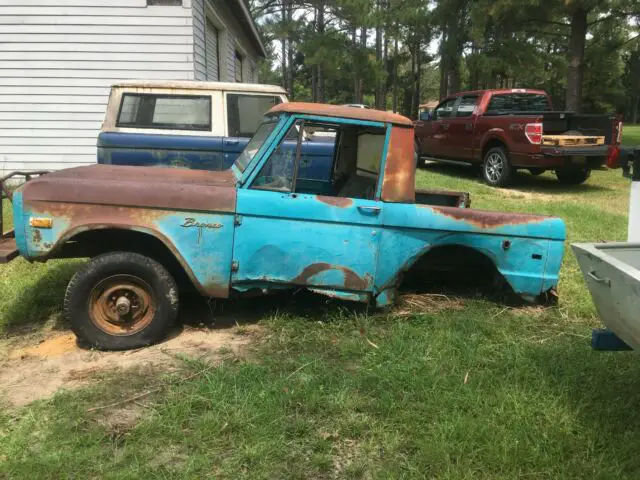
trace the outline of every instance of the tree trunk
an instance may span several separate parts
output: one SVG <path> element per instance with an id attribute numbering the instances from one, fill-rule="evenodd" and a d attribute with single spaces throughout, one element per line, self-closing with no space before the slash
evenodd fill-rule
<path id="1" fill-rule="evenodd" d="M 583 8 L 579 6 L 572 12 L 571 23 L 571 31 L 569 43 L 569 52 L 567 76 L 567 87 L 565 101 L 565 109 L 571 111 L 579 112 L 582 98 L 582 91 L 584 64 L 585 41 L 587 30 L 587 11 Z"/>
<path id="2" fill-rule="evenodd" d="M 355 103 L 359 104 L 363 103 L 364 93 L 364 80 L 361 76 L 361 72 L 358 72 L 357 79 L 357 85 L 355 99 Z M 360 47 L 362 50 L 364 57 L 364 52 L 366 52 L 367 30 L 365 26 L 362 26 L 360 34 Z"/>
<path id="3" fill-rule="evenodd" d="M 419 101 L 417 97 L 417 91 L 415 87 L 416 69 L 416 50 L 415 45 L 410 46 L 411 60 L 411 95 L 410 97 L 411 101 L 409 105 L 405 107 L 406 113 L 410 118 L 414 118 L 414 107 Z"/>
<path id="4" fill-rule="evenodd" d="M 317 65 L 311 65 L 311 88 L 312 102 L 317 102 L 317 89 L 318 91 L 317 84 Z M 314 15 L 312 25 L 315 32 L 317 23 L 318 13 L 318 8 L 313 8 Z"/>
<path id="5" fill-rule="evenodd" d="M 422 64 L 421 57 L 420 42 L 417 42 L 415 50 L 416 52 L 416 72 L 414 81 L 415 99 L 414 103 L 412 107 L 412 118 L 417 119 L 418 117 L 419 106 L 421 101 L 421 74 Z"/>
<path id="6" fill-rule="evenodd" d="M 380 110 L 384 109 L 383 92 L 381 73 L 382 71 L 382 27 L 379 20 L 380 6 L 380 0 L 376 1 L 376 13 L 378 13 L 376 21 L 375 34 L 375 50 L 377 71 L 376 74 L 375 97 L 375 108 Z"/>
<path id="7" fill-rule="evenodd" d="M 392 89 L 393 101 L 392 99 L 393 107 L 393 112 L 397 112 L 398 108 L 398 87 L 397 83 L 398 73 L 398 43 L 397 30 L 394 39 L 394 51 L 393 70 L 392 85 Z"/>
<path id="8" fill-rule="evenodd" d="M 317 86 L 318 92 L 317 97 L 317 101 L 321 103 L 325 103 L 325 83 L 324 74 L 323 70 L 322 65 L 318 64 L 317 69 Z M 325 0 L 320 0 L 318 5 L 317 26 L 317 32 L 321 37 L 325 31 L 325 19 L 324 15 L 325 5 Z"/>
<path id="9" fill-rule="evenodd" d="M 354 70 L 353 81 L 353 103 L 357 103 L 357 100 L 359 95 L 359 91 L 360 81 L 358 75 L 358 68 L 356 63 Z M 351 36 L 352 46 L 354 55 L 358 48 L 357 29 L 355 25 L 352 25 Z"/>
<path id="10" fill-rule="evenodd" d="M 439 52 L 440 56 L 440 83 L 439 94 L 440 100 L 444 99 L 448 94 L 448 74 L 447 55 L 446 51 L 447 39 L 447 26 L 443 24 L 442 31 L 442 38 L 440 44 Z"/>
<path id="11" fill-rule="evenodd" d="M 289 93 L 290 100 L 295 100 L 294 89 L 295 76 L 294 65 L 294 57 L 293 44 L 291 40 L 291 27 L 293 19 L 293 0 L 287 0 L 288 5 L 287 8 L 287 21 L 288 25 L 287 36 L 287 42 L 288 46 L 287 55 L 288 72 L 287 85 L 288 83 L 287 89 Z"/>
<path id="12" fill-rule="evenodd" d="M 284 89 L 287 89 L 287 82 L 288 78 L 287 71 L 287 62 L 286 64 L 287 56 L 286 52 L 287 50 L 285 29 L 287 16 L 286 11 L 286 4 L 283 0 L 281 7 L 282 34 L 281 43 L 281 51 L 282 85 Z"/>

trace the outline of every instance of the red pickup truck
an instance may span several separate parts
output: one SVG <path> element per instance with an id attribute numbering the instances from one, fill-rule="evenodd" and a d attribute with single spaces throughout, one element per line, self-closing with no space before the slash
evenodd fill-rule
<path id="1" fill-rule="evenodd" d="M 432 112 L 422 112 L 416 123 L 416 159 L 419 167 L 423 165 L 425 160 L 443 162 L 481 165 L 483 179 L 491 186 L 507 186 L 517 169 L 527 169 L 535 176 L 553 169 L 559 181 L 566 184 L 581 184 L 589 178 L 591 170 L 613 161 L 618 152 L 622 131 L 622 123 L 614 115 L 589 115 L 558 111 L 553 111 L 551 100 L 545 91 L 526 89 L 503 89 L 463 92 L 455 94 L 441 101 Z"/>

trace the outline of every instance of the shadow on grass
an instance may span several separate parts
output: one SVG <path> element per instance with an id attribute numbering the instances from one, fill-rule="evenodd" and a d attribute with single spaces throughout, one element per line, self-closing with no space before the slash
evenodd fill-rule
<path id="1" fill-rule="evenodd" d="M 559 194 L 563 194 L 610 191 L 614 189 L 592 183 L 588 180 L 583 185 L 566 185 L 559 182 L 556 178 L 552 178 L 545 176 L 534 176 L 525 171 L 518 171 L 514 177 L 512 183 L 508 188 L 512 190 L 529 192 L 534 193 Z M 477 166 L 463 166 L 434 163 L 428 163 L 422 169 L 427 172 L 434 172 L 452 178 L 461 178 L 483 182 Z"/>
<path id="2" fill-rule="evenodd" d="M 3 301 L 8 303 L 2 310 L 2 315 L 5 319 L 4 324 L 4 332 L 11 335 L 28 332 L 42 327 L 45 322 L 53 320 L 52 328 L 57 331 L 69 328 L 62 315 L 62 310 L 65 292 L 70 279 L 82 264 L 82 261 L 55 261 L 47 263 L 47 268 L 43 268 L 42 274 L 33 282 L 27 282 L 19 285 L 16 289 L 11 291 L 11 300 L 5 297 Z"/>
<path id="3" fill-rule="evenodd" d="M 253 324 L 276 315 L 283 314 L 314 320 L 327 319 L 335 316 L 338 312 L 359 313 L 367 312 L 372 309 L 364 304 L 338 300 L 301 289 L 284 291 L 262 296 L 241 297 L 224 300 L 214 300 L 205 298 L 193 293 L 187 293 L 181 294 L 180 304 L 179 323 L 190 326 L 203 328 L 220 329 L 241 325 Z"/>

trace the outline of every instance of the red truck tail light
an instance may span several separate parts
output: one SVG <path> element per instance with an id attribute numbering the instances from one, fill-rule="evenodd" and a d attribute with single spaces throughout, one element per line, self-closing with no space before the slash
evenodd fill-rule
<path id="1" fill-rule="evenodd" d="M 543 123 L 532 123 L 530 124 L 526 124 L 525 129 L 525 134 L 530 143 L 535 144 L 541 144 L 542 140 L 543 132 Z"/>

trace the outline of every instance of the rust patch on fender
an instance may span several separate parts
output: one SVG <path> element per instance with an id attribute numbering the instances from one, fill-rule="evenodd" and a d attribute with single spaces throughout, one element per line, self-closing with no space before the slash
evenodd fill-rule
<path id="1" fill-rule="evenodd" d="M 351 198 L 341 197 L 333 197 L 329 196 L 317 195 L 316 197 L 318 201 L 333 206 L 344 208 L 351 206 L 353 204 L 353 200 Z"/>
<path id="2" fill-rule="evenodd" d="M 415 173 L 416 167 L 413 154 L 414 150 L 414 132 L 413 128 L 402 128 L 394 125 L 392 128 L 385 165 L 384 177 L 382 189 L 382 200 L 386 202 L 401 203 L 415 203 Z"/>
<path id="3" fill-rule="evenodd" d="M 292 280 L 292 283 L 307 285 L 312 277 L 322 272 L 330 270 L 338 270 L 342 272 L 344 276 L 344 287 L 347 289 L 361 291 L 367 290 L 370 286 L 372 279 L 368 273 L 363 277 L 361 277 L 356 273 L 348 268 L 327 263 L 314 263 L 304 268 L 302 272 Z"/>
<path id="4" fill-rule="evenodd" d="M 32 231 L 32 241 L 37 244 L 41 242 L 42 240 L 42 235 L 39 229 L 35 228 L 33 228 Z"/>
<path id="5" fill-rule="evenodd" d="M 435 212 L 456 220 L 466 222 L 482 228 L 494 228 L 506 225 L 513 225 L 535 223 L 541 222 L 551 217 L 539 215 L 514 213 L 507 213 L 468 209 L 463 209 L 452 207 L 431 207 Z"/>

